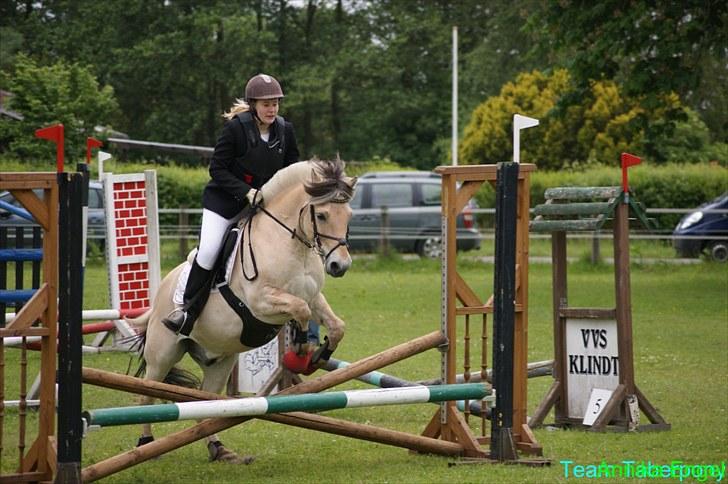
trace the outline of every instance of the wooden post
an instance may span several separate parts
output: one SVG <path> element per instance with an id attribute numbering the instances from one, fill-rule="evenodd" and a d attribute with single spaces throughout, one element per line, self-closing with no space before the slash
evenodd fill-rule
<path id="1" fill-rule="evenodd" d="M 187 238 L 189 234 L 189 216 L 186 205 L 181 205 L 178 217 L 179 248 L 179 258 L 182 260 L 186 259 L 189 251 L 188 246 L 188 242 Z"/>
<path id="2" fill-rule="evenodd" d="M 385 257 L 389 256 L 390 249 L 389 238 L 390 234 L 389 231 L 390 227 L 388 206 L 385 206 L 380 207 L 381 212 L 380 227 L 380 239 L 379 243 L 380 249 L 380 254 Z"/>
<path id="3" fill-rule="evenodd" d="M 78 382 L 78 376 L 81 372 L 83 339 L 82 334 L 82 277 L 80 269 L 82 265 L 82 221 L 81 201 L 84 189 L 82 174 L 71 175 L 63 173 L 59 175 L 60 199 L 60 222 L 59 261 L 59 341 L 58 406 L 57 473 L 55 483 L 80 483 L 81 442 L 83 431 L 81 419 L 81 386 Z"/>
<path id="4" fill-rule="evenodd" d="M 518 173 L 518 163 L 501 163 L 498 167 L 496 190 L 495 256 L 494 287 L 493 383 L 496 390 L 496 404 L 491 421 L 491 457 L 500 461 L 515 460 L 518 456 L 513 437 L 514 383 L 514 364 L 515 300 L 516 278 L 516 228 Z"/>

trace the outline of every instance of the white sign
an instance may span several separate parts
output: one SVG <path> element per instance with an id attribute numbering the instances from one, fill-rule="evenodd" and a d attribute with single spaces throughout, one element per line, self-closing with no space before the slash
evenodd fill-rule
<path id="1" fill-rule="evenodd" d="M 520 130 L 534 127 L 539 125 L 539 120 L 534 118 L 529 117 L 518 114 L 513 114 L 513 161 L 516 163 L 520 163 Z"/>
<path id="2" fill-rule="evenodd" d="M 619 368 L 617 330 L 617 323 L 613 320 L 568 319 L 565 326 L 566 336 L 565 366 L 568 395 L 567 401 L 569 418 L 583 419 L 586 415 L 590 395 L 595 388 L 613 391 L 619 383 Z"/>
<path id="3" fill-rule="evenodd" d="M 257 393 L 269 379 L 278 366 L 279 363 L 278 336 L 265 345 L 250 351 L 240 354 L 239 359 L 238 384 L 240 392 L 249 393 Z"/>
<path id="4" fill-rule="evenodd" d="M 583 425 L 591 426 L 603 410 L 614 391 L 596 388 L 592 390 L 583 421 Z"/>

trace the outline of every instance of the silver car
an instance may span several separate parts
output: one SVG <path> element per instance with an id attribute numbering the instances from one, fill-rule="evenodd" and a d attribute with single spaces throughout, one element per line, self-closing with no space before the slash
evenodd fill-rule
<path id="1" fill-rule="evenodd" d="M 375 172 L 367 173 L 359 177 L 355 195 L 350 204 L 354 214 L 350 223 L 350 243 L 352 251 L 362 251 L 371 252 L 379 249 L 382 239 L 386 235 L 387 243 L 400 252 L 414 252 L 423 257 L 435 258 L 441 255 L 441 176 L 435 173 L 420 171 L 409 171 L 405 172 Z M 476 227 L 474 214 L 469 210 L 477 207 L 472 201 L 458 217 L 457 224 L 457 249 L 463 251 L 480 249 L 481 237 Z"/>

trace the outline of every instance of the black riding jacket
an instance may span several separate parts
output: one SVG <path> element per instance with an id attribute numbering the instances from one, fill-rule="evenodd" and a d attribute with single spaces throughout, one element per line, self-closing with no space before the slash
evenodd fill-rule
<path id="1" fill-rule="evenodd" d="M 240 212 L 248 203 L 246 195 L 250 189 L 258 189 L 271 178 L 279 170 L 299 160 L 299 153 L 292 124 L 282 118 L 270 126 L 268 143 L 261 139 L 257 126 L 249 112 L 245 112 L 227 121 L 216 144 L 209 168 L 211 179 L 203 191 L 203 207 L 227 218 L 231 218 Z M 252 130 L 251 136 L 258 141 L 251 147 L 245 129 Z M 278 131 L 284 125 L 283 148 Z"/>

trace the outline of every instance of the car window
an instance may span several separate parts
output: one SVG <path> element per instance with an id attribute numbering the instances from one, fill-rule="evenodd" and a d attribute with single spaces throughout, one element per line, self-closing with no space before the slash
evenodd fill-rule
<path id="1" fill-rule="evenodd" d="M 352 209 L 357 209 L 361 208 L 363 195 L 364 191 L 364 186 L 359 186 L 359 187 L 355 189 L 355 191 L 354 195 L 349 204 Z"/>
<path id="2" fill-rule="evenodd" d="M 88 208 L 103 208 L 103 201 L 102 190 L 98 190 L 90 187 L 88 197 Z"/>
<path id="3" fill-rule="evenodd" d="M 371 194 L 372 200 L 371 207 L 376 208 L 386 206 L 390 208 L 399 207 L 408 207 L 412 206 L 412 185 L 409 183 L 386 183 L 384 184 L 373 184 Z"/>
<path id="4" fill-rule="evenodd" d="M 441 186 L 436 184 L 421 184 L 422 200 L 422 205 L 429 206 L 439 206 L 441 203 Z"/>

